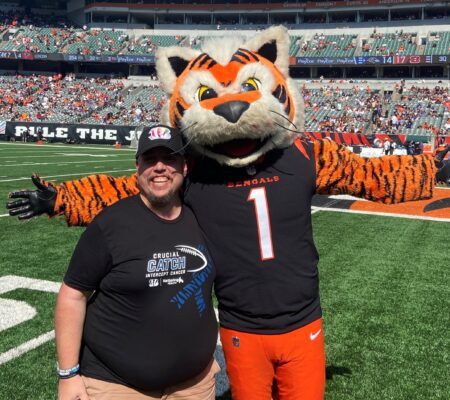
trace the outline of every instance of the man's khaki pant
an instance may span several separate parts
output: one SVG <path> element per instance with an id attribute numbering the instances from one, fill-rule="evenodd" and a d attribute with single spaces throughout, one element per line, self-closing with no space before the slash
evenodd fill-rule
<path id="1" fill-rule="evenodd" d="M 83 376 L 82 377 L 90 400 L 215 400 L 215 375 L 220 371 L 220 367 L 216 361 L 212 360 L 208 367 L 196 377 L 181 384 L 170 387 L 164 390 L 159 391 L 141 392 L 126 386 Z"/>

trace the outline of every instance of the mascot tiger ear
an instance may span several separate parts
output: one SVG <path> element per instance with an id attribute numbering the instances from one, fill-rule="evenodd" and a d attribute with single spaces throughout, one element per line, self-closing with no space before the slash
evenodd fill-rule
<path id="1" fill-rule="evenodd" d="M 285 77 L 289 77 L 289 50 L 290 38 L 287 29 L 282 26 L 275 26 L 261 32 L 261 33 L 253 37 L 242 46 L 244 48 L 255 52 L 275 64 Z"/>
<path id="2" fill-rule="evenodd" d="M 172 94 L 176 83 L 177 78 L 178 78 L 188 65 L 191 60 L 201 54 L 200 50 L 196 50 L 186 47 L 175 46 L 171 47 L 159 47 L 156 53 L 156 68 L 160 82 L 167 94 Z"/>
<path id="3" fill-rule="evenodd" d="M 246 42 L 242 47 L 255 52 L 275 64 L 285 77 L 289 77 L 289 45 L 290 41 L 287 29 L 281 26 L 275 26 L 263 31 Z M 156 53 L 156 68 L 160 82 L 164 89 L 170 96 L 173 92 L 177 79 L 188 65 L 190 61 L 194 59 L 203 52 L 186 47 L 175 46 L 166 48 L 160 47 Z"/>

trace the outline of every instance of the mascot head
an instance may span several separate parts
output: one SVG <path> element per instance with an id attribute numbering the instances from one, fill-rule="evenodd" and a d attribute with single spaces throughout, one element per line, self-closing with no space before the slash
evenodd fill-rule
<path id="1" fill-rule="evenodd" d="M 299 114 L 299 92 L 294 83 L 288 76 L 290 38 L 284 27 L 272 27 L 246 41 L 235 37 L 212 39 L 204 43 L 201 51 L 185 47 L 160 48 L 156 55 L 156 66 L 159 79 L 164 89 L 169 94 L 169 100 L 162 113 L 163 123 L 182 129 L 187 140 L 194 150 L 222 164 L 238 167 L 252 163 L 273 148 L 289 146 L 293 140 L 295 127 Z"/>

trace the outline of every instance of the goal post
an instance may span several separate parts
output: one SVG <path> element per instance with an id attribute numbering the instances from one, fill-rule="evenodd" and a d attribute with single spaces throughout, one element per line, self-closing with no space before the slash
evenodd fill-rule
<path id="1" fill-rule="evenodd" d="M 130 142 L 130 148 L 137 149 L 138 142 L 139 138 L 142 133 L 144 129 L 144 126 L 139 126 L 138 125 L 132 134 Z"/>

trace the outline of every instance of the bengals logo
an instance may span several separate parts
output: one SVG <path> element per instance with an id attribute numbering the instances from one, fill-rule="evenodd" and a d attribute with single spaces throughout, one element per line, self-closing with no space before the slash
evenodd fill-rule
<path id="1" fill-rule="evenodd" d="M 166 140 L 170 140 L 171 138 L 171 133 L 169 129 L 164 127 L 155 127 L 151 129 L 150 129 L 148 137 L 151 140 L 162 140 L 160 139 Z"/>
<path id="2" fill-rule="evenodd" d="M 403 214 L 417 216 L 450 219 L 450 189 L 435 188 L 434 195 L 432 199 L 408 202 L 388 205 L 369 201 L 355 200 L 338 200 L 334 199 L 333 208 L 349 209 L 350 210 L 368 212 L 378 212 L 396 214 Z M 315 198 L 313 205 L 321 207 L 323 202 L 320 198 Z"/>
<path id="3" fill-rule="evenodd" d="M 441 199 L 437 200 L 436 200 L 429 203 L 424 207 L 423 212 L 425 213 L 434 211 L 438 210 L 442 210 L 448 208 L 450 209 L 450 197 L 449 197 Z"/>

